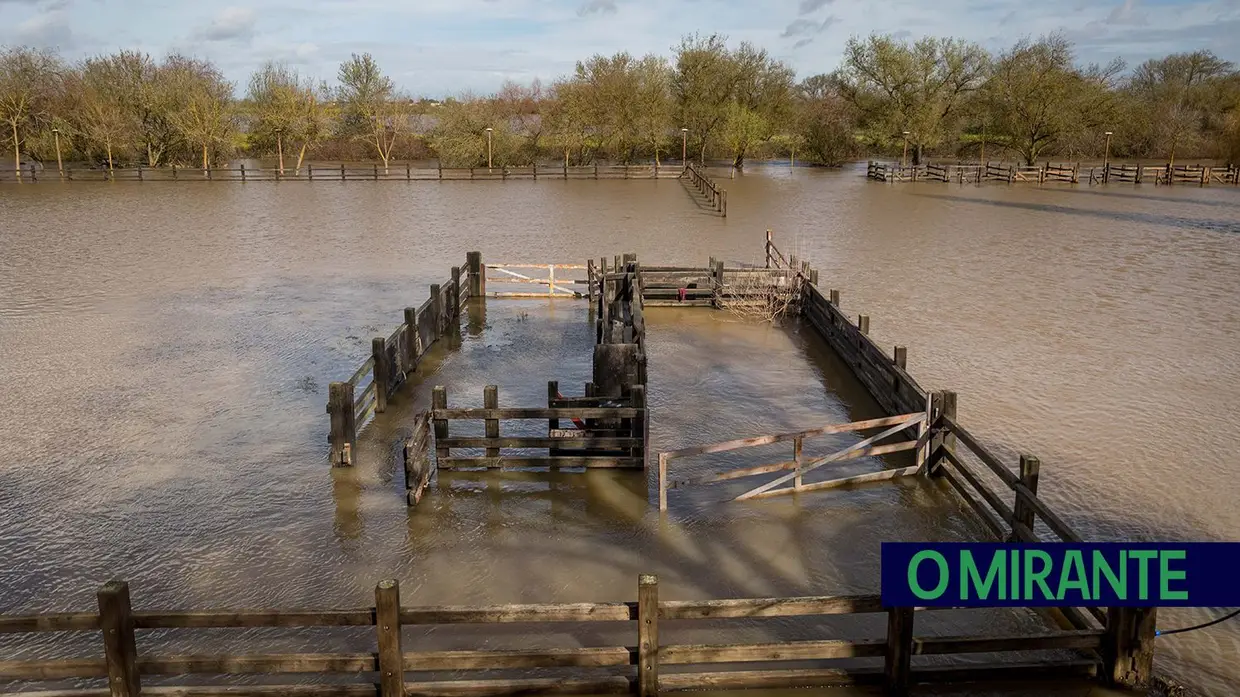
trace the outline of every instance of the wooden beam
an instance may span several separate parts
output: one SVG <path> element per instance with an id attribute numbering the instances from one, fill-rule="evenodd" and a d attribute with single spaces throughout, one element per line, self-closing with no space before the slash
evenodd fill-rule
<path id="1" fill-rule="evenodd" d="M 659 616 L 658 583 L 657 576 L 644 574 L 639 577 L 638 590 L 638 697 L 656 697 L 658 693 L 658 678 L 660 658 L 659 650 L 658 620 Z"/>
<path id="2" fill-rule="evenodd" d="M 376 625 L 378 652 L 380 697 L 404 697 L 404 687 L 403 656 L 401 636 L 399 584 L 397 580 L 383 580 L 378 583 L 375 590 L 376 608 Z"/>
<path id="3" fill-rule="evenodd" d="M 111 697 L 139 697 L 141 691 L 137 660 L 134 617 L 133 619 L 128 583 L 121 581 L 110 581 L 101 588 L 97 594 L 100 623 L 104 641 L 104 650 Z"/>

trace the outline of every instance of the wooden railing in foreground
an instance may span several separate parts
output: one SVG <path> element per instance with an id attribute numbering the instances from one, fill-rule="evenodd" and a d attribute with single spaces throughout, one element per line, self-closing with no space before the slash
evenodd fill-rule
<path id="1" fill-rule="evenodd" d="M 685 166 L 682 176 L 686 177 L 695 187 L 702 196 L 709 200 L 712 209 L 720 213 L 722 217 L 727 217 L 727 191 L 719 187 L 698 165 L 688 162 Z"/>
<path id="2" fill-rule="evenodd" d="M 907 695 L 912 684 L 981 680 L 1061 679 L 1096 675 L 1098 662 L 1124 650 L 1126 637 L 1098 629 L 1003 635 L 914 636 L 915 608 L 883 608 L 878 595 L 786 597 L 709 600 L 660 600 L 656 576 L 641 575 L 636 602 L 419 607 L 402 605 L 398 581 L 378 582 L 373 607 L 315 610 L 133 611 L 128 583 L 111 581 L 98 592 L 98 612 L 0 616 L 0 633 L 101 631 L 102 658 L 0 661 L 0 680 L 43 681 L 90 678 L 107 679 L 107 687 L 31 693 L 61 697 L 138 697 L 142 694 L 187 697 L 273 697 L 277 695 L 312 697 L 379 697 L 544 694 L 626 693 L 650 697 L 661 692 L 700 689 L 807 687 L 881 683 L 889 696 Z M 204 653 L 170 655 L 159 651 L 158 638 L 140 638 L 140 631 L 156 629 L 348 627 L 375 627 L 375 650 L 363 652 L 231 655 Z M 736 620 L 750 627 L 755 619 L 859 614 L 886 613 L 886 634 L 878 637 L 813 639 L 762 643 L 672 644 L 660 639 L 660 628 L 675 630 L 695 622 Z M 528 623 L 532 626 L 524 648 L 406 651 L 402 643 L 403 626 Z M 289 675 L 293 674 L 351 675 L 349 682 L 204 685 L 168 683 L 167 676 L 215 675 Z M 546 649 L 526 647 L 548 632 L 536 628 L 555 623 L 555 636 L 588 643 L 601 632 L 590 625 L 632 626 L 633 644 Z M 912 656 L 1051 651 L 1077 651 L 1076 657 L 1051 656 L 1035 662 L 955 662 L 913 666 Z M 737 626 L 726 622 L 714 630 L 725 641 Z M 503 674 L 514 669 L 528 669 L 520 678 Z M 149 678 L 159 678 L 159 686 L 142 685 Z M 565 625 L 584 623 L 578 634 Z M 840 659 L 851 659 L 848 666 L 831 665 Z M 715 664 L 725 667 L 696 673 Z"/>
<path id="3" fill-rule="evenodd" d="M 469 252 L 465 267 L 466 279 L 462 281 L 462 267 L 453 267 L 448 282 L 430 285 L 430 297 L 418 308 L 404 308 L 404 322 L 386 337 L 375 337 L 372 341 L 372 354 L 345 382 L 330 382 L 327 409 L 330 419 L 330 462 L 337 466 L 353 465 L 352 451 L 355 446 L 358 431 L 370 415 L 384 412 L 390 395 L 416 370 L 423 358 L 442 337 L 459 333 L 461 309 L 469 298 L 481 296 L 485 290 L 485 272 L 479 252 Z M 357 394 L 358 387 L 364 383 L 365 387 Z"/>
<path id="4" fill-rule="evenodd" d="M 0 181 L 47 182 L 63 181 L 82 182 L 120 181 L 179 182 L 348 181 L 468 181 L 524 179 L 530 180 L 549 179 L 674 179 L 683 175 L 680 166 L 662 167 L 655 165 L 601 165 L 597 163 L 583 166 L 547 165 L 506 166 L 463 168 L 419 167 L 409 163 L 392 163 L 387 167 L 376 163 L 368 165 L 305 165 L 300 170 L 287 166 L 282 173 L 278 168 L 230 167 L 171 167 L 97 168 L 68 167 L 63 170 L 39 169 L 32 165 L 22 169 L 20 179 L 12 169 L 0 169 Z"/>

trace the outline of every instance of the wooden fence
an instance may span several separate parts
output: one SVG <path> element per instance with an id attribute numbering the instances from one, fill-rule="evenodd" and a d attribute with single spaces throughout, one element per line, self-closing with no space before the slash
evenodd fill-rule
<path id="1" fill-rule="evenodd" d="M 643 468 L 649 439 L 645 387 L 637 384 L 618 397 L 599 396 L 595 384 L 587 384 L 584 396 L 567 398 L 559 394 L 558 382 L 553 381 L 548 384 L 547 408 L 500 408 L 498 387 L 490 384 L 483 389 L 483 408 L 448 407 L 448 391 L 443 385 L 433 388 L 431 420 L 434 434 L 435 469 L 487 468 L 494 469 L 541 467 L 556 468 Z M 546 436 L 501 436 L 501 421 L 546 421 Z M 485 421 L 485 436 L 452 436 L 451 421 Z M 540 449 L 548 452 L 537 455 L 503 453 L 509 449 Z M 483 453 L 469 456 L 452 455 L 452 449 L 476 449 Z M 416 445 L 407 445 L 407 452 L 412 448 L 416 453 Z"/>
<path id="2" fill-rule="evenodd" d="M 687 162 L 684 168 L 682 176 L 687 179 L 708 202 L 712 209 L 720 213 L 721 217 L 727 217 L 727 190 L 719 187 L 709 176 L 706 172 L 691 162 Z"/>
<path id="3" fill-rule="evenodd" d="M 132 168 L 67 168 L 62 171 L 39 169 L 32 165 L 18 176 L 14 169 L 0 170 L 0 181 L 46 182 L 63 181 L 86 182 L 128 181 L 204 182 L 211 181 L 246 182 L 275 181 L 444 181 L 570 179 L 671 179 L 682 177 L 682 168 L 651 165 L 619 165 L 557 166 L 539 165 L 460 168 L 418 167 L 408 163 L 393 163 L 386 168 L 379 163 L 368 165 L 305 165 L 300 171 L 288 166 L 283 172 L 276 168 L 219 167 L 201 168 L 169 166 L 153 168 L 140 166 Z"/>
<path id="4" fill-rule="evenodd" d="M 531 285 L 546 286 L 546 292 L 519 291 L 492 291 L 487 293 L 488 297 L 507 298 L 553 298 L 560 297 L 580 299 L 590 292 L 593 275 L 593 261 L 588 265 L 574 264 L 498 263 L 486 264 L 487 282 L 494 285 L 503 285 L 512 284 L 527 288 Z M 572 278 L 571 271 L 587 270 L 590 274 L 588 279 Z M 535 275 L 540 271 L 546 271 L 546 276 Z M 568 276 L 563 275 L 565 271 L 571 272 Z"/>
<path id="5" fill-rule="evenodd" d="M 1168 184 L 1240 184 L 1240 168 L 1234 165 L 1223 167 L 1207 167 L 1199 165 L 1176 165 L 1108 164 L 1083 170 L 1081 163 L 1046 163 L 1038 165 L 1011 164 L 988 162 L 980 164 L 954 164 L 934 163 L 904 166 L 899 164 L 870 161 L 867 165 L 867 178 L 887 182 L 917 181 L 922 180 L 965 183 L 981 183 L 985 181 L 998 181 L 1008 183 L 1034 183 L 1043 184 L 1047 182 L 1078 183 L 1083 175 L 1088 184 L 1103 184 L 1112 182 Z"/>
<path id="6" fill-rule="evenodd" d="M 428 299 L 418 308 L 407 307 L 404 311 L 404 322 L 389 335 L 376 337 L 372 340 L 372 355 L 345 382 L 332 382 L 329 386 L 327 412 L 330 417 L 330 460 L 333 465 L 347 466 L 352 464 L 352 454 L 358 431 L 369 416 L 385 411 L 389 397 L 418 367 L 422 359 L 441 338 L 459 333 L 461 309 L 469 298 L 482 295 L 485 288 L 485 272 L 479 252 L 469 252 L 466 261 L 466 280 L 462 282 L 462 267 L 453 267 L 447 283 L 431 285 Z M 364 386 L 357 395 L 359 386 Z"/>
<path id="7" fill-rule="evenodd" d="M 111 581 L 98 591 L 98 611 L 0 616 L 0 633 L 99 632 L 103 657 L 0 661 L 0 678 L 26 681 L 107 680 L 107 687 L 58 689 L 37 694 L 65 697 L 138 697 L 142 694 L 188 697 L 388 697 L 614 693 L 651 697 L 662 692 L 702 689 L 817 687 L 882 683 L 888 696 L 906 695 L 913 684 L 990 680 L 1062 679 L 1097 675 L 1100 660 L 1105 671 L 1132 659 L 1124 634 L 1098 629 L 1009 634 L 916 635 L 916 616 L 926 609 L 882 607 L 879 595 L 824 596 L 690 600 L 661 600 L 657 576 L 641 575 L 635 602 L 610 602 L 473 606 L 404 606 L 396 579 L 378 582 L 372 607 L 308 610 L 255 610 L 133 611 L 128 583 Z M 146 630 L 225 628 L 250 632 L 257 628 L 374 627 L 373 651 L 233 655 L 165 653 L 160 646 L 167 633 L 144 637 Z M 725 643 L 756 620 L 862 615 L 886 615 L 886 631 L 879 636 L 829 637 L 762 643 Z M 437 638 L 468 625 L 509 626 L 518 625 L 531 641 L 520 649 L 405 650 L 402 628 L 434 626 Z M 707 622 L 719 644 L 670 643 L 661 636 L 698 627 Z M 275 684 L 195 685 L 187 676 L 264 676 Z M 582 645 L 574 648 L 535 648 L 538 639 L 553 633 Z M 976 663 L 968 655 L 1022 652 L 1021 659 Z M 305 684 L 288 679 L 301 673 L 334 678 L 331 683 Z M 630 631 L 631 642 L 599 646 L 599 637 Z M 955 656 L 932 665 L 913 665 L 912 656 Z M 466 638 L 485 646 L 491 632 L 474 633 Z M 1026 652 L 1057 652 L 1031 662 Z M 521 677 L 509 677 L 515 669 L 525 669 Z"/>

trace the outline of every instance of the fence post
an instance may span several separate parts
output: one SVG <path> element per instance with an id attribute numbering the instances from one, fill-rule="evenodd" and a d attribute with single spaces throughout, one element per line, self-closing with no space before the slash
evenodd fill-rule
<path id="1" fill-rule="evenodd" d="M 431 284 L 430 287 L 431 310 L 433 319 L 432 326 L 432 343 L 440 338 L 442 331 L 443 321 L 442 317 L 443 313 L 442 299 L 439 284 Z"/>
<path id="2" fill-rule="evenodd" d="M 399 584 L 397 580 L 382 580 L 375 587 L 376 614 L 376 628 L 378 651 L 378 665 L 380 676 L 380 697 L 404 697 L 404 671 L 401 638 Z"/>
<path id="3" fill-rule="evenodd" d="M 340 171 L 341 181 L 346 181 L 346 172 L 344 163 L 343 162 L 340 166 Z"/>
<path id="4" fill-rule="evenodd" d="M 307 163 L 307 175 L 308 181 L 313 181 L 313 168 L 312 164 Z"/>
<path id="5" fill-rule="evenodd" d="M 772 231 L 768 229 L 766 230 L 765 253 L 765 264 L 764 268 L 769 269 L 771 268 L 771 258 L 772 236 Z"/>
<path id="6" fill-rule="evenodd" d="M 413 373 L 416 369 L 420 355 L 418 343 L 421 335 L 418 330 L 418 322 L 417 309 L 407 306 L 403 311 L 406 328 L 405 337 L 406 352 L 405 359 L 408 373 Z"/>
<path id="7" fill-rule="evenodd" d="M 477 251 L 467 253 L 467 261 L 469 281 L 469 294 L 471 298 L 480 297 L 485 293 L 485 281 L 484 270 L 481 259 L 481 253 Z"/>
<path id="8" fill-rule="evenodd" d="M 658 576 L 642 573 L 639 577 L 638 601 L 638 697 L 655 697 L 658 693 L 659 644 L 658 637 Z"/>
<path id="9" fill-rule="evenodd" d="M 722 217 L 727 218 L 727 189 L 721 191 L 721 209 Z"/>
<path id="10" fill-rule="evenodd" d="M 449 448 L 439 447 L 439 443 L 449 437 L 449 423 L 447 419 L 433 418 L 433 425 L 434 436 L 436 440 L 436 468 L 439 468 L 439 461 L 449 456 Z M 442 386 L 435 386 L 432 391 L 432 410 L 439 410 L 447 409 L 446 387 Z"/>
<path id="11" fill-rule="evenodd" d="M 957 437 L 942 424 L 939 433 L 932 437 L 930 448 L 930 455 L 928 470 L 932 476 L 937 473 L 945 452 L 955 455 Z M 953 391 L 940 391 L 937 398 L 938 404 L 938 416 L 947 419 L 956 420 L 957 394 Z"/>
<path id="12" fill-rule="evenodd" d="M 668 485 L 667 481 L 668 471 L 668 459 L 666 453 L 660 453 L 658 457 L 658 485 L 659 511 L 667 511 L 667 491 Z"/>
<path id="13" fill-rule="evenodd" d="M 837 289 L 829 289 L 829 303 L 838 309 L 840 304 L 840 291 Z"/>
<path id="14" fill-rule="evenodd" d="M 1016 522 L 1033 531 L 1035 513 L 1034 509 L 1021 494 L 1017 493 L 1015 499 L 1013 528 L 1009 541 L 1021 541 L 1020 536 L 1017 531 Z M 1020 482 L 1035 495 L 1037 491 L 1040 463 L 1039 459 L 1033 456 L 1022 454 L 1019 458 Z"/>
<path id="15" fill-rule="evenodd" d="M 406 180 L 409 181 L 411 180 L 411 164 L 407 162 L 406 165 Z"/>
<path id="16" fill-rule="evenodd" d="M 391 382 L 392 368 L 389 364 L 385 337 L 374 337 L 372 341 L 373 368 L 372 373 L 375 390 L 375 413 L 383 413 L 386 409 L 388 394 L 388 386 Z"/>
<path id="17" fill-rule="evenodd" d="M 800 489 L 802 485 L 802 465 L 803 457 L 802 453 L 803 447 L 803 437 L 797 436 L 794 440 L 794 456 L 795 468 L 794 489 Z"/>
<path id="18" fill-rule="evenodd" d="M 244 182 L 246 181 L 246 172 L 244 164 L 240 164 L 240 169 L 241 181 Z"/>
<path id="19" fill-rule="evenodd" d="M 869 327 L 869 319 L 868 315 L 859 315 L 857 327 L 859 332 L 863 335 L 868 335 Z"/>
<path id="20" fill-rule="evenodd" d="M 593 259 L 587 259 L 587 274 L 588 298 L 590 305 L 591 314 L 593 314 L 595 308 L 594 304 L 595 296 L 595 267 Z"/>
<path id="21" fill-rule="evenodd" d="M 722 299 L 723 292 L 724 262 L 716 259 L 714 269 L 715 307 L 719 307 Z"/>
<path id="22" fill-rule="evenodd" d="M 461 269 L 458 265 L 451 268 L 451 274 L 452 290 L 451 295 L 452 305 L 448 316 L 456 320 L 455 324 L 459 326 L 460 308 Z"/>
<path id="23" fill-rule="evenodd" d="M 103 633 L 105 656 L 109 680 L 109 689 L 112 697 L 138 697 L 140 693 L 140 677 L 138 669 L 136 643 L 129 588 L 127 582 L 114 580 L 107 583 L 97 593 L 100 627 Z"/>
<path id="24" fill-rule="evenodd" d="M 329 460 L 333 466 L 348 466 L 352 464 L 351 451 L 356 439 L 356 427 L 354 397 L 354 385 L 349 382 L 332 382 L 329 386 L 329 399 L 326 412 L 330 415 L 330 430 L 329 434 L 330 450 Z"/>
<path id="25" fill-rule="evenodd" d="M 484 387 L 483 406 L 486 409 L 498 409 L 498 389 L 497 385 L 488 385 Z M 500 424 L 498 419 L 485 419 L 485 436 L 488 438 L 500 438 Z M 497 447 L 487 447 L 485 454 L 487 458 L 500 458 L 500 449 Z"/>
<path id="26" fill-rule="evenodd" d="M 373 180 L 376 181 L 378 180 L 378 169 L 377 164 L 376 162 L 373 166 Z"/>
<path id="27" fill-rule="evenodd" d="M 558 381 L 551 380 L 547 384 L 547 405 L 550 409 L 559 397 Z M 551 432 L 559 428 L 559 420 L 556 418 L 548 418 L 548 435 L 550 438 Z M 553 448 L 548 451 L 550 456 L 556 455 L 556 449 Z"/>
<path id="28" fill-rule="evenodd" d="M 912 608 L 889 608 L 888 613 L 887 639 L 884 668 L 884 694 L 888 697 L 905 697 L 909 691 L 911 672 L 911 658 L 913 634 L 914 612 Z"/>
<path id="29" fill-rule="evenodd" d="M 907 359 L 907 347 L 896 345 L 893 351 L 893 360 L 896 366 L 902 371 L 906 371 Z M 893 375 L 892 384 L 892 390 L 897 391 L 901 380 L 897 375 Z"/>
<path id="30" fill-rule="evenodd" d="M 640 457 L 642 462 L 642 470 L 646 469 L 646 457 L 649 438 L 647 400 L 645 386 L 640 384 L 630 387 L 632 407 L 641 411 L 633 420 L 633 435 L 641 439 L 641 445 L 634 449 L 634 455 Z"/>
<path id="31" fill-rule="evenodd" d="M 1106 631 L 1100 651 L 1103 661 L 1103 679 L 1113 686 L 1130 688 L 1145 687 L 1152 676 L 1154 643 L 1156 624 L 1156 608 L 1110 607 L 1107 611 Z"/>

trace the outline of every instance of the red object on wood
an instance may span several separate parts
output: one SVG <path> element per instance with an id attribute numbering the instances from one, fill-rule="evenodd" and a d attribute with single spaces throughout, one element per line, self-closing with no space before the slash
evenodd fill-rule
<path id="1" fill-rule="evenodd" d="M 686 288 L 678 288 L 678 299 L 682 302 L 686 300 L 686 296 L 687 292 Z"/>
<path id="2" fill-rule="evenodd" d="M 572 418 L 574 424 L 579 430 L 583 430 L 587 427 L 584 421 L 578 418 Z M 560 400 L 565 399 L 561 393 L 557 392 L 557 396 Z"/>

